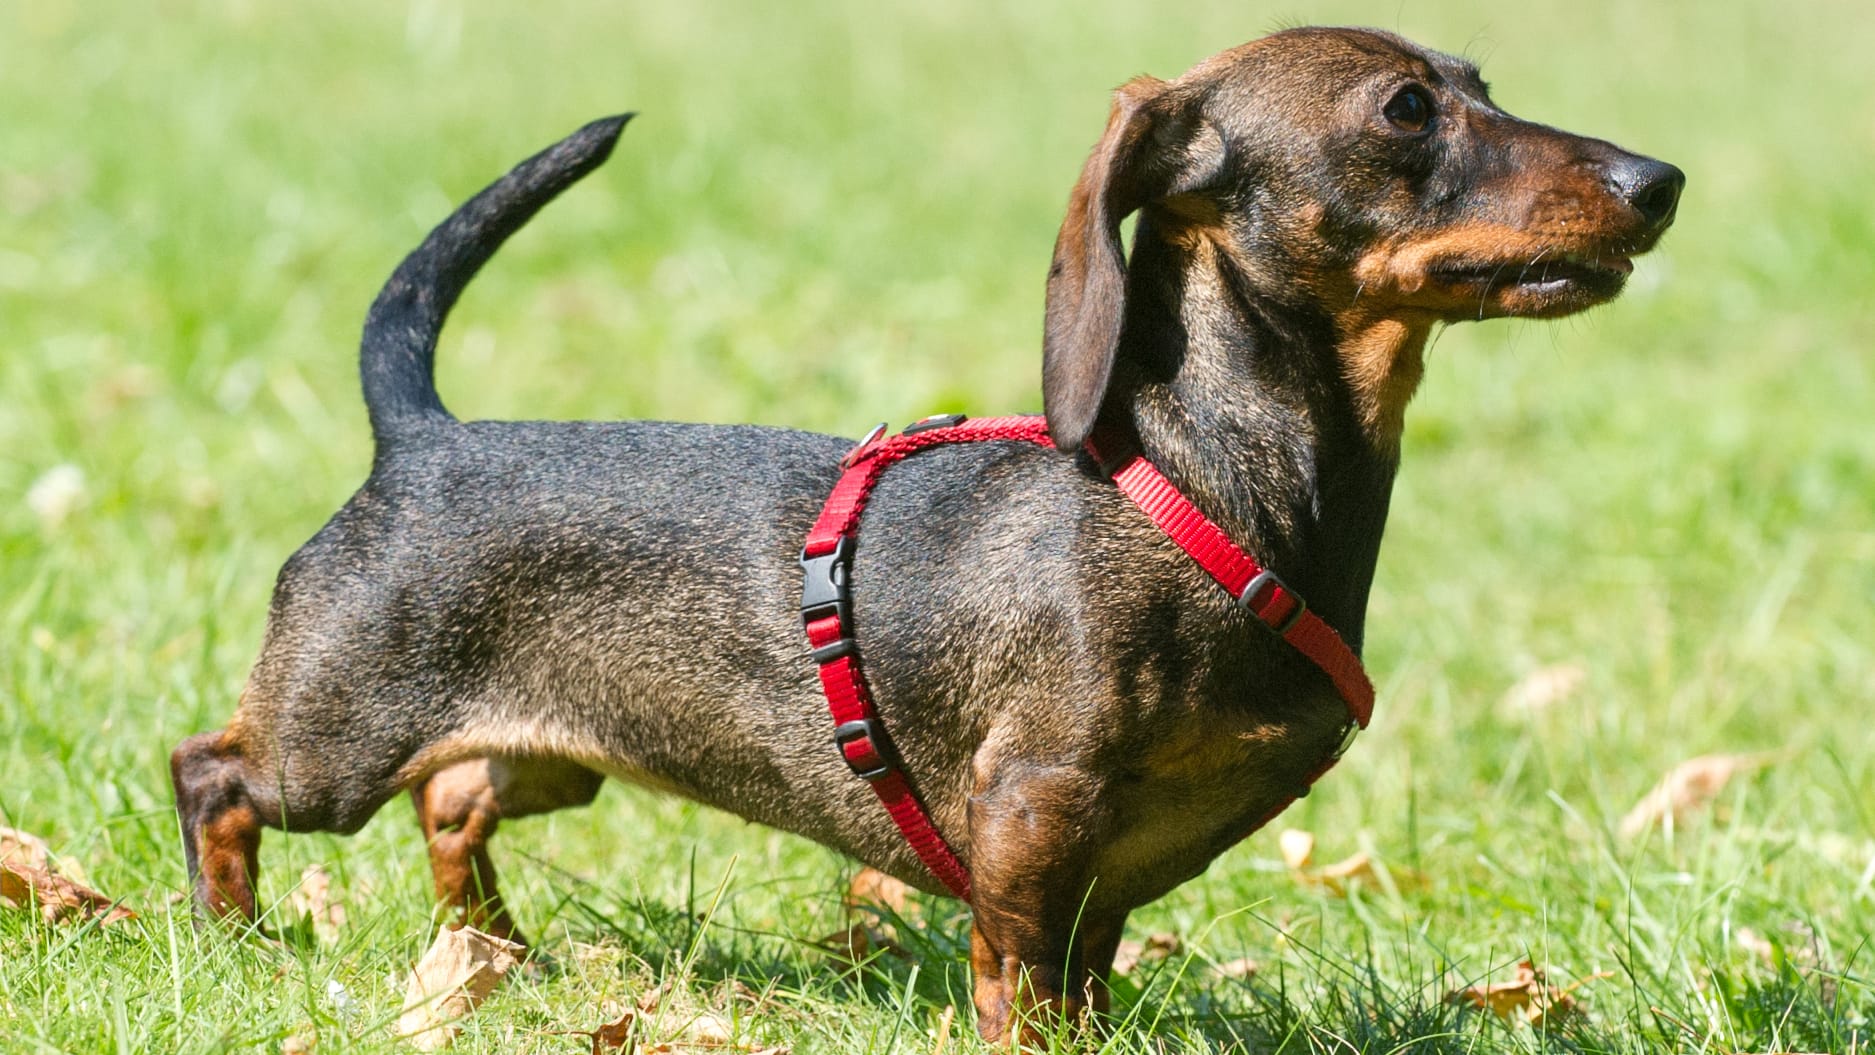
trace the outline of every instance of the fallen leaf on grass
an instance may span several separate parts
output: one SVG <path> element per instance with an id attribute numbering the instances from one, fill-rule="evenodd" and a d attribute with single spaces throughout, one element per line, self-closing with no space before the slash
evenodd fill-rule
<path id="1" fill-rule="evenodd" d="M 317 1034 L 308 1029 L 303 1029 L 290 1035 L 282 1042 L 281 1055 L 311 1055 L 316 1049 Z"/>
<path id="2" fill-rule="evenodd" d="M 1579 1003 L 1571 994 L 1575 989 L 1594 980 L 1611 977 L 1613 972 L 1602 972 L 1580 980 L 1566 987 L 1549 985 L 1543 972 L 1535 968 L 1531 960 L 1518 963 L 1513 979 L 1506 982 L 1474 985 L 1451 991 L 1446 997 L 1448 1003 L 1465 1003 L 1480 1009 L 1488 1010 L 1504 1021 L 1521 1020 L 1535 1026 L 1579 1012 Z"/>
<path id="3" fill-rule="evenodd" d="M 848 909 L 862 909 L 870 907 L 880 907 L 890 910 L 894 915 L 904 916 L 908 909 L 910 889 L 905 883 L 870 867 L 866 867 L 856 874 L 850 885 L 844 901 Z"/>
<path id="4" fill-rule="evenodd" d="M 856 922 L 839 931 L 833 932 L 813 942 L 815 946 L 846 960 L 857 963 L 869 958 L 872 951 L 871 931 L 866 924 Z"/>
<path id="5" fill-rule="evenodd" d="M 1528 674 L 1509 689 L 1500 702 L 1500 712 L 1509 715 L 1528 714 L 1543 711 L 1574 696 L 1586 682 L 1588 671 L 1582 662 L 1567 662 L 1540 668 Z"/>
<path id="6" fill-rule="evenodd" d="M 135 917 L 135 913 L 102 894 L 55 872 L 22 864 L 0 863 L 0 900 L 19 908 L 36 903 L 44 919 L 50 924 L 75 915 L 88 919 L 102 914 L 102 924 L 107 925 Z"/>
<path id="7" fill-rule="evenodd" d="M 1365 852 L 1358 852 L 1343 860 L 1316 868 L 1309 868 L 1315 845 L 1315 836 L 1303 830 L 1285 829 L 1278 837 L 1280 851 L 1293 877 L 1303 884 L 1323 888 L 1334 894 L 1344 896 L 1356 880 L 1379 884 L 1380 876 L 1370 855 Z M 1411 869 L 1389 868 L 1387 874 L 1396 889 L 1421 888 L 1428 883 L 1425 876 Z"/>
<path id="8" fill-rule="evenodd" d="M 784 1046 L 758 1047 L 752 1042 L 736 1042 L 729 1019 L 714 1012 L 706 1011 L 698 1013 L 685 1022 L 677 1035 L 668 1040 L 654 1043 L 633 1043 L 640 1028 L 641 1016 L 651 1014 L 664 992 L 661 987 L 639 1001 L 639 1006 L 625 1011 L 620 1017 L 592 1031 L 556 1031 L 590 1038 L 592 1055 L 621 1051 L 636 1055 L 662 1055 L 684 1049 L 709 1049 L 742 1052 L 752 1055 L 788 1055 L 789 1049 Z"/>
<path id="9" fill-rule="evenodd" d="M 557 1034 L 586 1036 L 591 1040 L 591 1055 L 601 1055 L 626 1048 L 631 1041 L 638 1013 L 637 1009 L 627 1009 L 620 1017 L 593 1030 L 551 1031 Z"/>
<path id="10" fill-rule="evenodd" d="M 850 962 L 857 963 L 867 959 L 877 951 L 908 959 L 910 955 L 896 942 L 896 931 L 888 917 L 903 918 L 912 914 L 913 908 L 909 899 L 910 889 L 905 883 L 867 866 L 856 875 L 843 899 L 849 925 L 818 940 L 814 944 Z"/>
<path id="11" fill-rule="evenodd" d="M 1373 882 L 1378 879 L 1371 857 L 1365 852 L 1359 852 L 1341 861 L 1312 870 L 1299 872 L 1296 877 L 1307 884 L 1322 887 L 1338 895 L 1344 895 L 1351 884 L 1357 880 Z"/>
<path id="12" fill-rule="evenodd" d="M 288 897 L 293 913 L 309 920 L 316 938 L 326 944 L 335 943 L 346 919 L 346 910 L 343 901 L 333 896 L 330 877 L 319 864 L 313 864 L 304 869 L 300 882 Z"/>
<path id="13" fill-rule="evenodd" d="M 1161 962 L 1182 952 L 1184 947 L 1182 940 L 1178 935 L 1166 931 L 1150 935 L 1144 942 L 1125 940 L 1119 943 L 1112 968 L 1116 974 L 1127 975 L 1144 962 Z"/>
<path id="14" fill-rule="evenodd" d="M 1295 829 L 1284 829 L 1278 836 L 1279 848 L 1286 866 L 1292 870 L 1300 870 L 1305 868 L 1311 863 L 1315 844 L 1315 837 L 1307 831 Z"/>
<path id="15" fill-rule="evenodd" d="M 861 963 L 876 953 L 882 953 L 903 959 L 911 959 L 911 954 L 896 942 L 888 926 L 876 926 L 861 922 L 854 922 L 844 929 L 823 937 L 812 944 L 852 963 Z"/>
<path id="16" fill-rule="evenodd" d="M 733 1025 L 727 1018 L 714 1012 L 705 1011 L 696 1015 L 684 1028 L 684 1038 L 687 1042 L 705 1046 L 729 1046 L 733 1040 Z"/>
<path id="17" fill-rule="evenodd" d="M 0 866 L 20 865 L 44 871 L 52 870 L 49 847 L 43 840 L 29 833 L 8 827 L 0 827 Z"/>
<path id="18" fill-rule="evenodd" d="M 396 1032 L 419 1050 L 434 1051 L 446 1048 L 460 1029 L 459 1021 L 485 1000 L 508 970 L 517 965 L 524 947 L 468 927 L 441 930 L 432 946 L 412 971 Z"/>
<path id="19" fill-rule="evenodd" d="M 1707 806 L 1718 797 L 1733 777 L 1769 764 L 1776 756 L 1764 754 L 1713 754 L 1690 759 L 1675 766 L 1628 813 L 1620 822 L 1619 831 L 1623 838 L 1632 838 L 1654 827 L 1670 823 L 1676 827 L 1682 825 L 1694 812 Z"/>
<path id="20" fill-rule="evenodd" d="M 33 834 L 13 828 L 0 826 L 0 864 L 19 864 L 61 875 L 82 886 L 88 883 L 85 872 L 74 858 L 53 856 L 46 842 Z"/>

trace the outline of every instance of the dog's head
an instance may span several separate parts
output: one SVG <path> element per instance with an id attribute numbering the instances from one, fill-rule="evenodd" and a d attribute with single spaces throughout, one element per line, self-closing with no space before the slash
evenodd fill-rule
<path id="1" fill-rule="evenodd" d="M 1238 295 L 1329 319 L 1342 334 L 1378 324 L 1421 335 L 1437 322 L 1501 316 L 1558 317 L 1607 301 L 1622 289 L 1632 256 L 1649 250 L 1672 221 L 1684 178 L 1677 168 L 1601 142 L 1521 120 L 1496 107 L 1473 65 L 1378 31 L 1310 28 L 1283 32 L 1214 56 L 1171 83 L 1141 76 L 1116 91 L 1107 127 L 1073 191 L 1049 272 L 1043 394 L 1056 444 L 1071 448 L 1084 440 L 1101 409 L 1126 317 L 1126 265 L 1119 225 L 1131 213 L 1144 210 L 1157 237 L 1185 244 L 1229 273 Z M 1342 365 L 1350 378 L 1388 373 L 1388 362 L 1350 361 Z M 1374 355 L 1372 342 L 1351 341 L 1349 356 Z"/>

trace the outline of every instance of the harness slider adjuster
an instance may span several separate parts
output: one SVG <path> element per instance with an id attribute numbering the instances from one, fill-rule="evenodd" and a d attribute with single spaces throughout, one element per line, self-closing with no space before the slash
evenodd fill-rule
<path id="1" fill-rule="evenodd" d="M 1307 609 L 1305 600 L 1272 572 L 1266 569 L 1252 578 L 1238 598 L 1238 602 L 1280 637 L 1286 635 L 1296 624 Z M 1292 609 L 1275 623 L 1263 617 L 1258 607 L 1259 596 L 1267 593 L 1271 600 L 1278 590 L 1292 602 Z"/>
<path id="2" fill-rule="evenodd" d="M 933 429 L 953 427 L 962 423 L 967 420 L 964 414 L 943 414 L 929 416 L 906 426 L 900 434 L 907 435 L 914 434 Z"/>
<path id="3" fill-rule="evenodd" d="M 854 536 L 841 534 L 830 552 L 816 556 L 810 555 L 804 550 L 799 560 L 803 573 L 801 612 L 804 621 L 810 622 L 836 613 L 843 629 L 850 625 L 850 561 L 853 549 Z"/>
<path id="4" fill-rule="evenodd" d="M 897 764 L 892 760 L 891 750 L 882 728 L 874 718 L 863 718 L 842 723 L 835 730 L 833 740 L 849 768 L 857 776 L 870 782 L 875 782 L 897 771 Z M 848 747 L 861 742 L 866 746 L 859 752 L 849 752 Z"/>
<path id="5" fill-rule="evenodd" d="M 851 655 L 856 651 L 856 642 L 852 636 L 843 636 L 825 645 L 811 649 L 810 658 L 817 664 L 823 666 L 840 658 Z"/>
<path id="6" fill-rule="evenodd" d="M 841 460 L 839 467 L 843 470 L 849 469 L 874 453 L 888 429 L 888 424 L 882 421 L 876 424 Z"/>

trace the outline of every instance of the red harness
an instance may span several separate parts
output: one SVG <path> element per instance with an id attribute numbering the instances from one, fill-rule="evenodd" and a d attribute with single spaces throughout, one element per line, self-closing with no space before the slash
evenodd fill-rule
<path id="1" fill-rule="evenodd" d="M 955 415 L 925 419 L 886 439 L 882 423 L 842 459 L 843 472 L 809 534 L 800 559 L 805 573 L 801 613 L 835 727 L 834 741 L 849 767 L 870 785 L 917 855 L 945 886 L 964 901 L 970 901 L 970 874 L 930 821 L 890 745 L 863 677 L 851 629 L 849 570 L 860 517 L 879 476 L 894 463 L 930 447 L 961 442 L 1020 441 L 1053 447 L 1044 418 L 1029 416 L 969 420 Z M 1374 692 L 1358 658 L 1328 624 L 1307 609 L 1303 599 L 1238 546 L 1138 452 L 1106 440 L 1106 451 L 1088 447 L 1119 488 L 1169 537 L 1252 614 L 1326 673 L 1347 706 L 1349 717 L 1341 743 L 1308 777 L 1310 785 L 1336 762 L 1371 716 Z M 1260 828 L 1294 801 L 1292 796 L 1258 821 L 1251 831 Z"/>

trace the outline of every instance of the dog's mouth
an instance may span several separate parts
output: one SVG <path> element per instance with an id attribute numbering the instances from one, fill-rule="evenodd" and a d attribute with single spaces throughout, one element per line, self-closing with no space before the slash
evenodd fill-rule
<path id="1" fill-rule="evenodd" d="M 1567 313 L 1610 299 L 1620 292 L 1633 267 L 1630 257 L 1616 253 L 1542 253 L 1523 259 L 1488 261 L 1457 259 L 1439 262 L 1427 268 L 1427 277 L 1435 284 L 1452 293 L 1471 298 L 1487 313 L 1537 316 Z"/>

